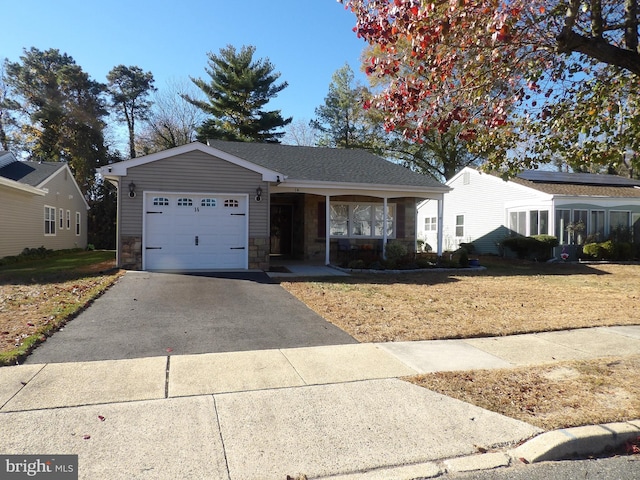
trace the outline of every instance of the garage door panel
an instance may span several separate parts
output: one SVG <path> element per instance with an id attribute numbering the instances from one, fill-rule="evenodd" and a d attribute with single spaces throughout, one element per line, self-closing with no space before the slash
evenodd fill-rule
<path id="1" fill-rule="evenodd" d="M 151 207 L 146 210 L 163 213 L 145 213 L 145 245 L 146 249 L 145 268 L 151 270 L 193 270 L 231 268 L 247 268 L 248 238 L 246 210 L 246 197 L 230 195 L 207 195 L 208 200 L 204 201 L 202 196 L 190 194 L 162 194 L 168 201 L 169 205 Z M 182 206 L 188 203 L 186 199 L 192 200 L 192 206 Z"/>

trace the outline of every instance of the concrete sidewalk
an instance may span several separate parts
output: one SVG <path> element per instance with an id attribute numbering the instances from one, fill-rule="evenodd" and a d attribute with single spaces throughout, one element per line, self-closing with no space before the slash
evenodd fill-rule
<path id="1" fill-rule="evenodd" d="M 640 352 L 640 326 L 600 328 L 482 339 L 344 345 L 71 363 L 49 363 L 0 368 L 0 451 L 4 454 L 79 454 L 79 478 L 222 479 L 285 479 L 287 475 L 306 474 L 309 478 L 390 479 L 428 478 L 449 471 L 509 465 L 508 449 L 534 436 L 529 454 L 520 447 L 519 456 L 541 458 L 560 441 L 532 426 L 404 382 L 399 377 L 435 371 L 509 367 Z M 640 422 L 629 422 L 620 429 L 640 436 Z M 477 455 L 477 451 L 498 448 L 492 453 Z M 605 430 L 609 437 L 619 430 L 612 427 Z"/>

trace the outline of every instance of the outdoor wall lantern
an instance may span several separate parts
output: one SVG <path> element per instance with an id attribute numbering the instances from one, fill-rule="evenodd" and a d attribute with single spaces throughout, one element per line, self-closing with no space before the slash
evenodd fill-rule
<path id="1" fill-rule="evenodd" d="M 134 198 L 136 195 L 135 189 L 136 187 L 135 183 L 131 182 L 128 187 L 129 187 L 129 196 L 130 198 Z"/>
<path id="2" fill-rule="evenodd" d="M 256 190 L 256 194 L 255 199 L 258 203 L 259 202 L 261 201 L 262 191 L 261 187 L 258 187 Z"/>

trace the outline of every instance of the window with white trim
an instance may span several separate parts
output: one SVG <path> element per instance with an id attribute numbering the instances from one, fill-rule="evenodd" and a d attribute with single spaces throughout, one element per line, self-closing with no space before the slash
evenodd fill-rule
<path id="1" fill-rule="evenodd" d="M 521 235 L 526 235 L 526 223 L 527 211 L 513 211 L 509 213 L 509 229 L 513 232 L 515 232 Z"/>
<path id="2" fill-rule="evenodd" d="M 428 232 L 431 231 L 437 231 L 437 217 L 426 217 L 425 219 L 424 230 Z"/>
<path id="3" fill-rule="evenodd" d="M 237 208 L 239 207 L 239 201 L 234 199 L 226 199 L 224 202 L 224 207 Z"/>
<path id="4" fill-rule="evenodd" d="M 75 219 L 76 217 L 75 224 L 75 230 L 76 236 L 80 236 L 81 232 L 81 216 L 80 212 L 76 212 Z"/>
<path id="5" fill-rule="evenodd" d="M 569 236 L 567 231 L 567 227 L 571 221 L 571 210 L 565 209 L 557 209 L 555 213 L 555 226 L 556 236 L 561 246 L 569 243 Z"/>
<path id="6" fill-rule="evenodd" d="M 588 235 L 593 236 L 595 240 L 604 241 L 605 227 L 605 210 L 592 210 L 590 213 L 590 221 L 588 227 Z"/>
<path id="7" fill-rule="evenodd" d="M 66 229 L 69 230 L 70 230 L 71 226 L 71 212 L 72 211 L 68 210 L 66 212 Z"/>
<path id="8" fill-rule="evenodd" d="M 177 202 L 177 206 L 182 207 L 186 206 L 189 207 L 193 206 L 193 200 L 190 198 L 178 198 Z"/>
<path id="9" fill-rule="evenodd" d="M 623 233 L 627 234 L 631 225 L 630 218 L 630 211 L 613 211 L 613 210 L 609 212 L 609 235 Z"/>
<path id="10" fill-rule="evenodd" d="M 530 210 L 529 213 L 529 235 L 547 235 L 549 230 L 548 231 L 549 210 Z"/>
<path id="11" fill-rule="evenodd" d="M 216 207 L 217 203 L 215 198 L 203 198 L 201 201 L 201 207 Z"/>
<path id="12" fill-rule="evenodd" d="M 342 203 L 330 203 L 330 235 L 334 237 L 375 238 L 383 238 L 384 228 L 384 205 L 379 203 L 369 203 L 346 202 Z M 395 204 L 387 204 L 387 238 L 395 238 Z"/>
<path id="13" fill-rule="evenodd" d="M 455 236 L 458 237 L 464 237 L 464 215 L 457 215 L 456 217 Z"/>
<path id="14" fill-rule="evenodd" d="M 61 207 L 61 209 L 59 209 L 59 230 L 63 230 L 64 226 L 64 211 Z"/>
<path id="15" fill-rule="evenodd" d="M 56 227 L 56 208 L 48 206 L 44 205 L 44 235 L 55 235 Z"/>
<path id="16" fill-rule="evenodd" d="M 165 197 L 154 197 L 153 200 L 153 205 L 156 206 L 168 206 L 169 204 L 169 199 Z"/>

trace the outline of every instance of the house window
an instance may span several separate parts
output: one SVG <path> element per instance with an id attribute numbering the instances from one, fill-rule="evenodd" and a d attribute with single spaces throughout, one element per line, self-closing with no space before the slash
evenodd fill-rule
<path id="1" fill-rule="evenodd" d="M 609 236 L 618 236 L 622 235 L 622 238 L 627 238 L 629 234 L 630 220 L 630 212 L 626 211 L 609 211 Z"/>
<path id="2" fill-rule="evenodd" d="M 201 207 L 216 207 L 216 199 L 214 198 L 205 198 L 201 200 Z"/>
<path id="3" fill-rule="evenodd" d="M 512 231 L 517 233 L 521 235 L 526 235 L 526 220 L 527 212 L 523 211 L 519 212 L 510 212 L 509 223 L 509 229 Z"/>
<path id="4" fill-rule="evenodd" d="M 330 236 L 353 237 L 382 238 L 384 235 L 384 224 L 385 218 L 383 205 L 375 203 L 334 203 L 330 205 Z M 393 237 L 395 230 L 395 205 L 387 205 L 387 237 Z"/>
<path id="5" fill-rule="evenodd" d="M 563 209 L 556 209 L 556 215 L 555 224 L 556 236 L 560 244 L 568 244 L 570 240 L 568 235 L 567 228 L 571 221 L 571 210 Z"/>
<path id="6" fill-rule="evenodd" d="M 156 206 L 168 206 L 169 204 L 169 199 L 164 197 L 154 197 L 153 200 L 153 205 Z"/>
<path id="7" fill-rule="evenodd" d="M 59 209 L 59 230 L 62 230 L 64 227 L 64 211 L 63 209 Z"/>
<path id="8" fill-rule="evenodd" d="M 463 175 L 463 185 L 467 185 L 470 184 L 470 172 L 464 172 Z"/>
<path id="9" fill-rule="evenodd" d="M 574 210 L 572 222 L 568 228 L 568 232 L 572 244 L 583 245 L 585 241 L 587 229 L 588 217 L 588 210 Z"/>
<path id="10" fill-rule="evenodd" d="M 44 206 L 44 235 L 55 235 L 56 223 L 56 210 L 54 207 Z"/>
<path id="11" fill-rule="evenodd" d="M 548 222 L 549 212 L 546 210 L 537 211 L 539 210 L 533 210 L 529 212 L 529 229 L 530 235 L 544 235 L 548 234 Z"/>
<path id="12" fill-rule="evenodd" d="M 189 206 L 187 207 L 193 206 L 193 200 L 190 198 L 179 198 L 177 201 L 177 206 Z"/>
<path id="13" fill-rule="evenodd" d="M 426 217 L 425 219 L 424 230 L 428 232 L 431 231 L 437 231 L 437 217 Z"/>
<path id="14" fill-rule="evenodd" d="M 458 237 L 463 237 L 464 235 L 464 215 L 457 215 L 456 218 L 455 236 Z"/>
<path id="15" fill-rule="evenodd" d="M 80 236 L 81 232 L 81 216 L 80 212 L 76 212 L 75 219 L 75 230 L 76 236 Z"/>
<path id="16" fill-rule="evenodd" d="M 238 208 L 239 206 L 239 200 L 227 199 L 224 201 L 224 207 Z"/>
<path id="17" fill-rule="evenodd" d="M 605 219 L 605 212 L 601 210 L 592 210 L 590 213 L 590 221 L 588 227 L 588 231 L 589 235 L 594 237 L 594 240 L 600 241 L 604 241 Z"/>

